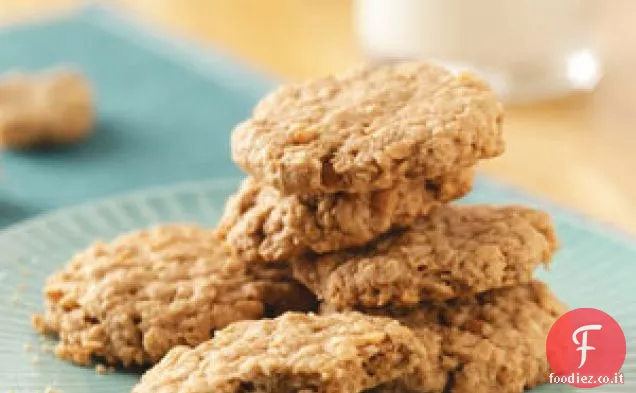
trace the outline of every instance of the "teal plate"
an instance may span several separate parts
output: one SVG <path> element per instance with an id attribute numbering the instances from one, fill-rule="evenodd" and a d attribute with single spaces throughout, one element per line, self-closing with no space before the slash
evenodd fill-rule
<path id="1" fill-rule="evenodd" d="M 42 340 L 30 327 L 30 316 L 42 308 L 41 289 L 46 276 L 63 265 L 67 258 L 96 239 L 109 239 L 122 232 L 163 222 L 190 221 L 212 226 L 218 219 L 226 199 L 238 186 L 238 178 L 190 183 L 123 196 L 48 214 L 0 232 L 0 392 L 41 392 L 49 385 L 65 393 L 104 392 L 128 392 L 140 376 L 133 372 L 120 372 L 98 376 L 93 369 L 77 367 L 55 358 L 45 350 L 55 342 Z M 628 341 L 628 354 L 624 370 L 626 384 L 595 388 L 597 392 L 636 392 L 636 291 L 633 283 L 636 276 L 636 247 L 631 240 L 586 219 L 530 197 L 486 179 L 479 179 L 475 191 L 462 202 L 522 203 L 546 209 L 554 215 L 562 245 L 549 272 L 539 271 L 539 277 L 551 284 L 556 294 L 571 307 L 592 307 L 602 309 L 617 319 L 623 328 Z M 545 385 L 533 390 L 537 392 L 572 392 L 576 389 L 560 385 Z"/>

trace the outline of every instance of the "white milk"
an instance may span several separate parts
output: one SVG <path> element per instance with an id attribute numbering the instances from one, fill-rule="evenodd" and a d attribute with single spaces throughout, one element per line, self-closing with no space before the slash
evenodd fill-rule
<path id="1" fill-rule="evenodd" d="M 397 59 L 420 58 L 436 60 L 458 69 L 473 69 L 488 79 L 503 98 L 511 101 L 536 99 L 566 92 L 573 89 L 589 89 L 595 86 L 601 75 L 599 60 L 596 54 L 594 9 L 600 2 L 589 0 L 357 0 L 355 4 L 356 26 L 360 40 L 368 55 L 376 59 Z"/>

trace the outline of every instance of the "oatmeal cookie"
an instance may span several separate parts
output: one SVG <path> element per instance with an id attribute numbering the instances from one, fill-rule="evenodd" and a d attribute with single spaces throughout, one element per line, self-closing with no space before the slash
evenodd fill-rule
<path id="1" fill-rule="evenodd" d="M 0 78 L 0 147 L 11 149 L 23 149 L 46 144 L 67 144 L 74 143 L 86 137 L 91 131 L 94 120 L 93 98 L 89 82 L 80 74 L 74 71 L 61 69 L 36 75 L 26 75 L 17 73 L 7 74 Z"/>
<path id="2" fill-rule="evenodd" d="M 235 323 L 216 333 L 215 337 L 193 349 L 182 347 L 175 348 L 156 366 L 143 376 L 140 383 L 133 389 L 133 393 L 251 393 L 355 393 L 387 383 L 411 373 L 427 354 L 427 348 L 417 340 L 413 332 L 396 322 L 385 318 L 369 316 L 354 312 L 321 316 L 310 314 L 288 313 L 273 320 L 264 320 Z"/>
<path id="3" fill-rule="evenodd" d="M 401 184 L 392 189 L 375 191 L 363 194 L 336 193 L 314 197 L 290 195 L 283 197 L 276 188 L 260 183 L 253 178 L 246 179 L 237 194 L 229 200 L 219 227 L 219 232 L 240 258 L 249 261 L 284 261 L 294 256 L 301 255 L 309 251 L 323 253 L 365 244 L 393 228 L 407 227 L 418 217 L 426 214 L 434 205 L 461 197 L 470 191 L 475 171 L 471 168 L 431 180 L 412 180 Z"/>
<path id="4" fill-rule="evenodd" d="M 264 98 L 256 107 L 251 118 L 235 127 L 232 137 L 232 157 L 240 167 L 260 181 L 275 186 L 284 194 L 311 195 L 340 192 L 360 193 L 391 188 L 407 179 L 430 179 L 473 165 L 480 159 L 498 156 L 505 150 L 502 132 L 503 108 L 486 83 L 469 74 L 455 75 L 442 67 L 427 63 L 415 62 L 355 68 L 343 73 L 301 83 L 284 85 Z"/>
<path id="5" fill-rule="evenodd" d="M 168 224 L 122 236 L 109 243 L 97 243 L 75 256 L 62 270 L 48 277 L 45 288 L 46 313 L 34 316 L 34 327 L 41 332 L 59 335 L 60 341 L 55 351 L 59 357 L 83 365 L 90 364 L 94 356 L 100 358 L 108 364 L 145 365 L 156 363 L 169 350 L 178 345 L 196 345 L 209 339 L 215 330 L 223 328 L 231 322 L 277 315 L 287 310 L 311 310 L 316 301 L 305 288 L 291 279 L 291 273 L 286 266 L 248 266 L 232 258 L 226 245 L 218 241 L 215 231 L 185 224 Z"/>
<path id="6" fill-rule="evenodd" d="M 307 255 L 293 259 L 294 276 L 327 302 L 342 307 L 355 306 L 372 307 L 413 305 L 425 300 L 443 300 L 475 294 L 489 289 L 526 283 L 531 280 L 535 269 L 541 263 L 547 265 L 557 245 L 555 233 L 548 215 L 539 211 L 519 206 L 496 207 L 485 205 L 459 206 L 444 205 L 434 207 L 427 217 L 420 218 L 408 229 L 390 233 L 363 247 L 320 255 Z"/>
<path id="7" fill-rule="evenodd" d="M 441 335 L 441 356 L 438 360 L 438 366 L 430 365 L 424 371 L 419 370 L 376 391 L 380 393 L 430 392 L 431 381 L 438 377 L 430 372 L 431 368 L 441 371 L 444 379 L 443 388 L 435 392 L 472 393 L 520 393 L 547 381 L 550 371 L 545 348 L 545 343 L 549 330 L 557 319 L 566 312 L 566 308 L 549 290 L 545 284 L 534 281 L 514 287 L 496 289 L 478 295 L 472 298 L 450 300 L 444 303 L 425 303 L 412 310 L 385 309 L 365 310 L 370 313 L 394 318 L 412 329 L 417 336 L 426 342 L 430 341 L 431 333 Z"/>

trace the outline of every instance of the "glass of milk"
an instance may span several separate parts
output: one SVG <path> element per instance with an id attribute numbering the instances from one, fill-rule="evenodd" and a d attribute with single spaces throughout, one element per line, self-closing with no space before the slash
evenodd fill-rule
<path id="1" fill-rule="evenodd" d="M 367 55 L 376 60 L 423 59 L 437 61 L 457 70 L 472 70 L 489 81 L 502 99 L 510 102 L 536 100 L 560 95 L 575 90 L 589 90 L 594 88 L 603 73 L 596 40 L 596 10 L 603 2 L 586 0 L 355 0 L 356 31 Z"/>

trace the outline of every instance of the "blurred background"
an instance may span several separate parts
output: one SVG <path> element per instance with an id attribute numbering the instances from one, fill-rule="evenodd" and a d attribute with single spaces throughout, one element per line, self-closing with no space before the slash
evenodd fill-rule
<path id="1" fill-rule="evenodd" d="M 476 2 L 456 0 L 230 0 L 109 0 L 107 5 L 168 35 L 195 42 L 204 51 L 220 51 L 256 70 L 280 80 L 291 80 L 323 75 L 366 60 L 379 61 L 419 57 L 435 59 L 453 67 L 473 69 L 489 79 L 507 105 L 505 129 L 509 149 L 504 156 L 484 163 L 481 167 L 484 173 L 636 234 L 636 72 L 636 23 L 636 2 L 629 0 L 527 0 L 519 1 L 491 0 Z M 80 0 L 0 0 L 0 23 L 7 26 L 51 14 L 67 12 L 83 5 Z"/>

